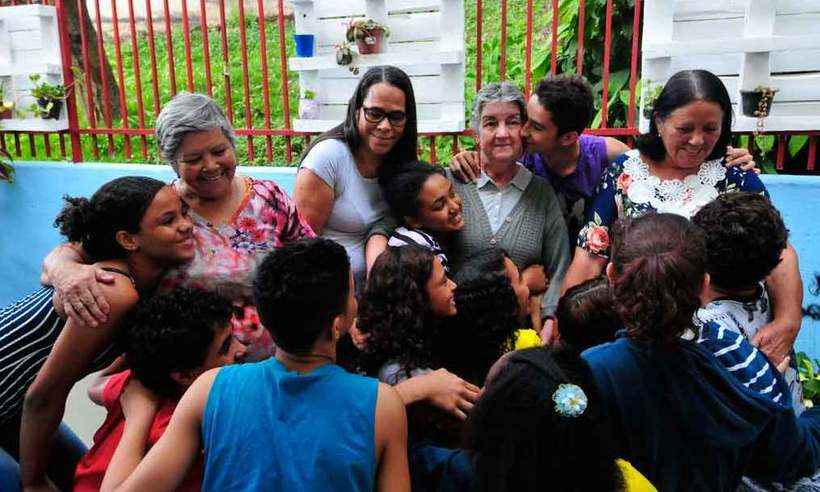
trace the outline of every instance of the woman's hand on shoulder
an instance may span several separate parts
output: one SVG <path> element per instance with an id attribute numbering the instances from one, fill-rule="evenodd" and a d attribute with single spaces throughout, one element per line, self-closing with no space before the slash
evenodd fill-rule
<path id="1" fill-rule="evenodd" d="M 104 294 L 104 286 L 115 284 L 115 275 L 95 265 L 88 265 L 76 264 L 70 269 L 66 269 L 61 273 L 56 272 L 50 277 L 54 288 L 54 304 L 59 313 L 71 319 L 77 324 L 91 327 L 95 327 L 107 321 L 110 310 L 110 306 Z"/>
<path id="2" fill-rule="evenodd" d="M 465 150 L 460 152 L 453 156 L 453 158 L 449 165 L 450 168 L 456 177 L 464 182 L 476 182 L 481 172 L 480 160 L 478 152 Z"/>
<path id="3" fill-rule="evenodd" d="M 425 398 L 429 403 L 462 420 L 466 419 L 467 415 L 480 395 L 481 389 L 443 368 L 437 370 L 418 377 L 423 379 L 425 384 Z"/>
<path id="4" fill-rule="evenodd" d="M 762 171 L 757 167 L 752 155 L 747 148 L 735 148 L 728 145 L 725 160 L 725 166 L 739 166 L 744 171 L 753 171 L 758 174 Z"/>

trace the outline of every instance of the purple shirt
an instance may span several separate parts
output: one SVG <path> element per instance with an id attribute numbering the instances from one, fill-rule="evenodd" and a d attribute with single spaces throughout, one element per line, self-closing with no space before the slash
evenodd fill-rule
<path id="1" fill-rule="evenodd" d="M 576 237 L 583 221 L 585 205 L 595 196 L 596 190 L 608 165 L 605 137 L 582 134 L 579 138 L 580 150 L 578 163 L 576 169 L 572 174 L 562 177 L 553 173 L 549 168 L 541 155 L 537 153 L 526 153 L 520 161 L 525 167 L 535 174 L 547 180 L 555 190 L 566 222 L 570 238 Z"/>

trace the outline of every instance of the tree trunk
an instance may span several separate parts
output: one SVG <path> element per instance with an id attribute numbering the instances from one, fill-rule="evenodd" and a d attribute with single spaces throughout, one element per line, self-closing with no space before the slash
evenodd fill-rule
<path id="1" fill-rule="evenodd" d="M 88 101 L 88 94 L 84 85 L 85 79 L 78 81 L 76 89 L 84 104 L 88 115 L 93 111 L 97 118 L 99 127 L 104 125 L 104 109 L 103 100 L 104 86 L 100 71 L 107 84 L 112 118 L 117 120 L 121 115 L 121 111 L 118 85 L 107 57 L 103 52 L 103 67 L 101 71 L 98 50 L 98 37 L 104 34 L 97 32 L 88 11 L 85 0 L 66 0 L 64 3 L 68 26 L 71 48 L 72 65 L 84 71 L 85 67 L 82 56 L 82 49 L 81 26 L 83 26 L 86 40 L 89 61 L 88 67 L 93 96 L 93 101 Z M 78 3 L 80 9 L 78 13 Z"/>

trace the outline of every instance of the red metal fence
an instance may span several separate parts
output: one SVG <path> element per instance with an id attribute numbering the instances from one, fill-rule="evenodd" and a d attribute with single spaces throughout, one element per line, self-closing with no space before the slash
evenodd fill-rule
<path id="1" fill-rule="evenodd" d="M 245 162 L 293 162 L 311 135 L 294 131 L 291 125 L 291 104 L 295 94 L 294 74 L 287 71 L 290 21 L 282 0 L 276 0 L 275 12 L 265 12 L 265 0 L 256 0 L 255 12 L 247 12 L 244 0 L 217 0 L 215 21 L 203 0 L 199 0 L 198 12 L 190 13 L 187 0 L 182 0 L 179 20 L 172 17 L 170 0 L 163 0 L 162 15 L 152 12 L 152 0 L 93 0 L 88 7 L 88 23 L 79 18 L 87 0 L 42 0 L 57 7 L 63 55 L 63 75 L 67 86 L 73 82 L 72 66 L 79 66 L 82 76 L 68 100 L 69 130 L 55 134 L 39 133 L 0 132 L 0 146 L 16 158 L 33 159 L 66 158 L 79 163 L 84 160 L 115 160 L 158 161 L 153 142 L 153 122 L 163 103 L 180 90 L 204 92 L 224 103 L 226 113 L 244 143 L 238 147 Z M 612 125 L 610 103 L 614 0 L 573 0 L 571 4 L 575 21 L 574 54 L 559 46 L 559 9 L 567 7 L 554 0 L 528 1 L 523 5 L 505 0 L 467 0 L 466 5 L 476 17 L 465 35 L 474 45 L 474 58 L 468 60 L 468 70 L 473 70 L 476 90 L 485 82 L 508 77 L 510 8 L 524 9 L 523 75 L 517 80 L 528 94 L 533 86 L 534 37 L 549 41 L 548 72 L 571 71 L 559 66 L 559 57 L 575 56 L 570 70 L 599 78 L 600 110 L 599 124 L 589 132 L 631 140 L 639 131 L 635 128 L 641 40 L 642 0 L 621 0 L 628 8 L 627 23 L 632 25 L 628 62 L 628 93 L 623 120 Z M 800 172 L 815 170 L 819 131 L 799 134 L 777 133 L 772 153 L 777 169 Z M 455 134 L 423 134 L 422 145 L 429 159 L 436 162 L 438 152 L 457 152 L 462 137 L 470 137 L 470 130 Z M 600 9 L 605 1 L 604 34 L 590 43 L 588 27 L 592 7 Z M 796 156 L 786 154 L 791 138 L 808 139 Z M 494 35 L 499 28 L 497 53 L 485 54 L 488 35 Z M 601 66 L 585 67 L 585 59 L 591 52 L 600 53 Z M 0 0 L 0 6 L 41 2 L 11 0 Z M 144 13 L 140 19 L 135 13 L 135 2 L 141 2 Z M 80 51 L 72 57 L 70 46 L 73 38 Z M 746 143 L 752 150 L 756 139 L 748 138 Z M 69 25 L 78 27 L 78 32 L 69 32 Z M 274 27 L 269 27 L 270 18 L 275 17 Z M 126 14 L 117 11 L 127 4 Z M 111 100 L 111 93 L 118 94 L 116 102 Z M 105 73 L 108 62 L 112 76 Z M 254 82 L 260 74 L 262 83 Z"/>

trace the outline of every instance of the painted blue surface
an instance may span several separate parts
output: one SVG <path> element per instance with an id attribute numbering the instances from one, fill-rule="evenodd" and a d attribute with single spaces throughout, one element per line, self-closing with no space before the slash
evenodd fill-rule
<path id="1" fill-rule="evenodd" d="M 76 196 L 89 196 L 102 184 L 117 177 L 127 175 L 145 175 L 168 181 L 175 177 L 169 166 L 93 164 L 72 164 L 47 162 L 15 163 L 17 171 L 14 184 L 0 184 L 0 250 L 0 307 L 8 304 L 37 288 L 41 261 L 47 252 L 60 242 L 60 235 L 52 226 L 53 220 L 61 207 L 61 197 L 65 194 Z M 820 212 L 820 177 L 764 175 L 763 179 L 775 203 L 782 213 L 791 233 L 791 240 L 799 254 L 801 271 L 804 280 L 805 302 L 820 302 L 820 297 L 810 295 L 809 290 L 814 284 L 814 272 L 820 272 L 820 221 L 815 214 Z M 267 179 L 274 179 L 291 194 L 295 180 L 295 168 L 241 167 L 239 172 Z M 796 347 L 816 357 L 820 357 L 820 322 L 805 320 Z"/>

